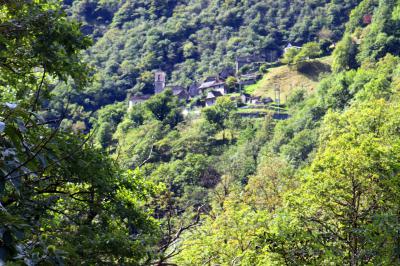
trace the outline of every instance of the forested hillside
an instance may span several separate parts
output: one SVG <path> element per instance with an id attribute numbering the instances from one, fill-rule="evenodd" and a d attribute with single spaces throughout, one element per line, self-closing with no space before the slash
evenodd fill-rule
<path id="1" fill-rule="evenodd" d="M 181 243 L 182 252 L 176 258 L 177 265 L 200 265 L 208 263 L 228 265 L 399 265 L 398 222 L 399 154 L 399 84 L 398 15 L 399 5 L 391 1 L 363 1 L 353 12 L 346 29 L 346 33 L 334 52 L 334 74 L 320 82 L 317 93 L 295 104 L 292 119 L 276 124 L 272 139 L 263 146 L 255 173 L 250 175 L 245 185 L 232 183 L 222 200 L 218 197 L 214 201 L 214 208 L 203 224 L 186 235 Z M 221 184 L 220 188 L 226 190 L 226 184 Z"/>
<path id="2" fill-rule="evenodd" d="M 126 99 L 128 92 L 139 93 L 153 91 L 153 77 L 150 71 L 160 68 L 167 71 L 171 83 L 187 86 L 208 75 L 214 75 L 224 67 L 229 66 L 233 67 L 235 57 L 252 54 L 259 54 L 274 61 L 282 54 L 282 50 L 289 42 L 299 45 L 315 40 L 322 39 L 328 43 L 334 43 L 340 39 L 344 30 L 344 25 L 352 8 L 356 6 L 359 0 L 319 1 L 292 1 L 284 0 L 242 1 L 234 0 L 230 1 L 176 0 L 161 1 L 135 0 L 120 1 L 76 0 L 64 2 L 72 16 L 83 23 L 83 31 L 93 36 L 95 40 L 93 47 L 89 49 L 87 59 L 96 69 L 93 84 L 71 100 L 90 110 L 95 110 L 102 106 Z"/>
<path id="3" fill-rule="evenodd" d="M 333 1 L 242 1 L 238 0 L 124 1 L 66 0 L 62 3 L 50 0 L 19 0 L 0 2 L 0 265 L 352 265 L 400 265 L 400 49 L 400 2 L 391 0 Z M 235 90 L 237 81 L 229 82 L 232 92 L 220 97 L 210 106 L 192 108 L 192 102 L 183 101 L 169 89 L 128 107 L 125 100 L 128 93 L 139 94 L 153 91 L 153 69 L 165 69 L 171 83 L 188 85 L 205 76 L 214 75 L 225 66 L 233 66 L 235 56 L 250 54 L 269 56 L 276 54 L 279 67 L 269 63 L 262 66 L 264 77 L 255 85 L 264 84 L 260 94 L 270 93 L 276 81 L 297 85 L 291 78 L 312 81 L 312 90 L 303 86 L 285 86 L 285 103 L 275 100 L 267 105 L 260 102 L 245 104 L 237 99 L 244 93 Z M 302 46 L 283 51 L 288 42 Z M 307 76 L 307 69 L 324 69 Z M 330 53 L 333 49 L 331 57 L 317 58 Z"/>

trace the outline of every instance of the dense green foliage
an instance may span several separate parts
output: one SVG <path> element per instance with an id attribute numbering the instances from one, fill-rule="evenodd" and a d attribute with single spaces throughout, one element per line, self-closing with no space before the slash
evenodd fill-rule
<path id="1" fill-rule="evenodd" d="M 265 56 L 267 60 L 277 60 L 283 49 L 289 42 L 300 45 L 311 41 L 324 40 L 329 44 L 340 39 L 350 11 L 360 0 L 320 1 L 293 1 L 281 0 L 246 1 L 228 0 L 224 1 L 182 0 L 154 1 L 140 0 L 118 1 L 76 0 L 65 2 L 71 15 L 83 23 L 83 31 L 95 37 L 95 45 L 88 51 L 87 60 L 95 68 L 93 84 L 82 93 L 71 96 L 71 100 L 91 111 L 115 101 L 124 101 L 128 92 L 139 93 L 147 93 L 152 91 L 152 77 L 150 71 L 160 68 L 167 71 L 171 83 L 187 86 L 207 75 L 214 75 L 224 67 L 234 66 L 235 57 L 252 54 L 259 54 Z M 59 93 L 65 97 L 65 93 Z"/>
<path id="2" fill-rule="evenodd" d="M 322 55 L 322 51 L 319 44 L 314 42 L 311 42 L 307 43 L 300 49 L 291 48 L 285 53 L 281 61 L 286 64 L 290 64 L 289 65 L 293 64 L 298 65 L 307 60 L 317 58 L 321 56 Z"/>
<path id="3" fill-rule="evenodd" d="M 292 118 L 277 124 L 272 138 L 261 151 L 259 162 L 255 174 L 250 176 L 245 186 L 230 185 L 230 191 L 221 202 L 220 198 L 214 198 L 215 205 L 212 212 L 204 217 L 204 224 L 186 235 L 181 243 L 183 252 L 174 259 L 180 265 L 200 265 L 209 263 L 227 265 L 399 265 L 398 243 L 399 215 L 398 209 L 399 177 L 399 96 L 398 92 L 400 60 L 391 45 L 396 42 L 398 28 L 394 27 L 398 19 L 394 10 L 398 10 L 398 2 L 384 1 L 364 1 L 353 12 L 345 36 L 335 50 L 335 64 L 336 74 L 326 78 L 320 83 L 317 93 L 306 98 L 304 92 L 298 91 L 289 99 Z M 365 15 L 373 16 L 372 22 L 365 23 Z"/>
<path id="4" fill-rule="evenodd" d="M 399 265 L 400 198 L 400 58 L 398 52 L 399 38 L 400 2 L 387 0 L 343 1 L 198 1 L 97 1 L 93 0 L 63 1 L 71 19 L 61 11 L 58 1 L 1 1 L 0 33 L 0 264 L 19 265 L 348 265 Z M 300 70 L 309 63 L 315 63 L 337 39 L 333 57 L 333 74 L 322 78 L 314 92 L 295 87 L 287 100 L 288 119 L 279 120 L 272 110 L 263 117 L 249 118 L 241 114 L 236 101 L 229 96 L 218 98 L 215 105 L 206 108 L 185 110 L 182 102 L 167 90 L 129 108 L 123 102 L 128 92 L 143 93 L 152 91 L 152 69 L 160 67 L 166 70 L 174 82 L 189 85 L 195 78 L 214 73 L 222 67 L 231 66 L 236 55 L 258 53 L 266 56 L 280 53 L 288 41 L 303 47 L 285 54 L 282 61 Z M 89 48 L 90 41 L 78 29 L 93 36 L 94 46 Z M 230 77 L 228 87 L 235 87 L 235 79 Z M 354 7 L 345 29 L 347 14 Z"/>
<path id="5" fill-rule="evenodd" d="M 101 150 L 94 147 L 90 137 L 63 130 L 60 126 L 64 117 L 53 117 L 42 110 L 41 105 L 49 99 L 56 82 L 73 82 L 77 87 L 87 84 L 87 68 L 79 55 L 81 50 L 87 48 L 90 41 L 80 33 L 78 24 L 68 21 L 56 1 L 18 1 L 2 2 L 0 8 L 1 45 L 0 88 L 0 264 L 27 265 L 127 264 L 136 265 L 150 258 L 146 243 L 151 243 L 157 233 L 156 224 L 143 207 L 148 197 L 159 189 L 143 179 L 140 172 L 124 171 Z"/>

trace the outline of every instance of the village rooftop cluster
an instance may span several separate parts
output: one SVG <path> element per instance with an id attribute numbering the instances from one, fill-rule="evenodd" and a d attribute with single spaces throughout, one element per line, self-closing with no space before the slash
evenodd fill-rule
<path id="1" fill-rule="evenodd" d="M 154 94 L 160 93 L 167 89 L 171 90 L 174 96 L 178 97 L 179 100 L 187 102 L 192 99 L 200 99 L 198 105 L 205 107 L 213 106 L 216 102 L 217 98 L 227 95 L 227 94 L 231 96 L 232 100 L 237 100 L 244 104 L 252 104 L 257 105 L 268 104 L 274 102 L 270 97 L 264 98 L 257 96 L 252 96 L 242 91 L 245 86 L 254 84 L 263 76 L 257 70 L 249 73 L 241 74 L 242 70 L 244 66 L 253 65 L 259 66 L 267 62 L 272 63 L 278 62 L 278 54 L 270 54 L 268 59 L 258 55 L 253 55 L 240 57 L 236 57 L 235 64 L 235 69 L 229 67 L 222 70 L 215 76 L 206 77 L 201 83 L 195 83 L 187 88 L 179 85 L 170 85 L 166 83 L 167 79 L 167 74 L 161 70 L 154 71 Z M 153 94 L 147 94 L 143 95 L 133 95 L 129 97 L 129 108 L 139 103 L 141 103 L 149 99 Z M 228 87 L 226 82 L 229 77 L 235 77 L 237 86 L 236 90 L 230 92 L 236 92 L 234 96 L 228 93 Z M 284 50 L 284 54 L 290 49 L 299 49 L 302 47 L 294 46 L 289 43 Z M 280 100 L 275 98 L 275 103 L 279 104 Z"/>
<path id="2" fill-rule="evenodd" d="M 242 88 L 247 85 L 255 84 L 262 76 L 257 72 L 244 74 L 240 75 L 239 72 L 242 67 L 249 64 L 258 64 L 265 63 L 265 59 L 259 56 L 236 57 L 236 69 L 230 68 L 225 68 L 215 76 L 211 76 L 204 79 L 200 84 L 195 83 L 187 88 L 179 85 L 170 85 L 166 84 L 167 76 L 165 72 L 161 70 L 156 70 L 154 73 L 154 93 L 158 94 L 167 89 L 171 90 L 174 96 L 178 97 L 181 101 L 188 101 L 194 98 L 200 98 L 201 105 L 207 107 L 215 104 L 217 98 L 228 94 L 228 88 L 226 81 L 228 77 L 236 77 L 239 88 L 240 95 L 233 97 L 237 100 L 239 100 L 243 103 L 262 104 L 273 102 L 271 98 L 252 97 L 251 95 L 242 92 Z M 146 94 L 144 95 L 134 95 L 129 98 L 129 107 L 145 101 L 150 98 L 153 94 Z"/>

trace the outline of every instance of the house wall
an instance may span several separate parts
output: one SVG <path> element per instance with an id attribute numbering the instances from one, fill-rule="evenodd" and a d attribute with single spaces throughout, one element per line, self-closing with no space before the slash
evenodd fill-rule
<path id="1" fill-rule="evenodd" d="M 207 107 L 212 106 L 216 103 L 216 98 L 211 98 L 213 99 L 206 99 L 205 103 Z"/>
<path id="2" fill-rule="evenodd" d="M 225 86 L 221 85 L 219 86 L 211 88 L 215 91 L 218 91 L 219 92 L 223 95 L 227 94 L 226 93 L 226 91 Z"/>

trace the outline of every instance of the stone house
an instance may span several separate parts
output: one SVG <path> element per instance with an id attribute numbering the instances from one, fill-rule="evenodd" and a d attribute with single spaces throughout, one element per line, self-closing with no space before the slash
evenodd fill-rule
<path id="1" fill-rule="evenodd" d="M 240 95 L 241 101 L 244 105 L 245 104 L 248 103 L 251 98 L 251 95 L 249 94 L 244 93 Z"/>
<path id="2" fill-rule="evenodd" d="M 199 89 L 200 93 L 204 93 L 209 90 L 218 91 L 223 95 L 227 94 L 227 90 L 225 82 L 217 80 L 209 81 L 206 80 L 206 81 L 201 84 L 198 89 Z"/>
<path id="3" fill-rule="evenodd" d="M 238 74 L 240 69 L 244 66 L 256 63 L 264 63 L 265 61 L 265 59 L 260 55 L 252 55 L 248 56 L 244 56 L 236 57 L 235 63 L 236 65 L 236 74 Z"/>
<path id="4" fill-rule="evenodd" d="M 207 96 L 205 100 L 205 103 L 206 107 L 213 106 L 216 102 L 217 98 L 223 96 L 223 94 L 222 94 L 218 91 L 209 91 L 207 94 Z"/>
<path id="5" fill-rule="evenodd" d="M 179 86 L 167 86 L 167 89 L 171 89 L 174 96 L 177 96 L 179 100 L 186 101 L 188 100 L 189 96 L 189 95 L 185 88 L 181 86 L 177 85 Z"/>
<path id="6" fill-rule="evenodd" d="M 152 95 L 145 94 L 147 95 L 136 95 L 130 96 L 129 100 L 128 109 L 131 109 L 134 105 L 144 102 L 149 99 Z"/>
<path id="7" fill-rule="evenodd" d="M 227 67 L 223 69 L 219 72 L 218 76 L 219 78 L 220 79 L 225 80 L 229 77 L 232 76 L 234 77 L 236 73 L 235 74 L 235 69 L 234 69 L 231 67 Z"/>

